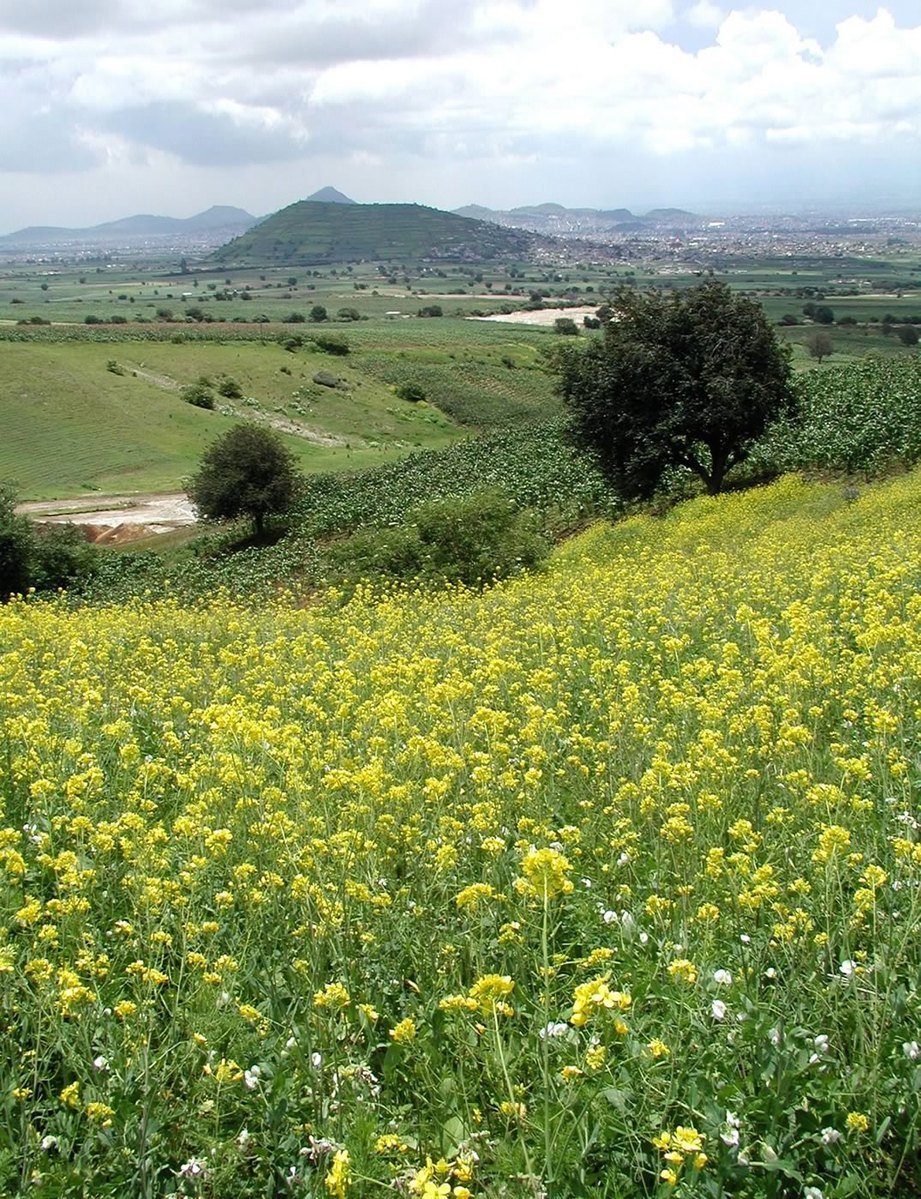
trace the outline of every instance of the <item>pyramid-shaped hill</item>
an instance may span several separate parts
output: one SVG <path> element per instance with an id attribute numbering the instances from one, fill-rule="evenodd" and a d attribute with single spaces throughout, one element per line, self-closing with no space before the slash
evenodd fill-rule
<path id="1" fill-rule="evenodd" d="M 211 260 L 228 265 L 304 265 L 361 260 L 402 261 L 435 260 L 451 262 L 474 262 L 525 255 L 534 242 L 534 235 L 416 204 L 349 204 L 303 200 L 284 208 L 217 250 Z"/>

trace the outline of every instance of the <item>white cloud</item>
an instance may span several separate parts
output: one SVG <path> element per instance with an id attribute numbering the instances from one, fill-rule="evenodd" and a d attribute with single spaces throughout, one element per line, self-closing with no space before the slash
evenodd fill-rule
<path id="1" fill-rule="evenodd" d="M 703 29 L 715 29 L 719 27 L 725 16 L 724 10 L 707 0 L 699 0 L 686 14 L 687 21 L 694 26 Z"/>
<path id="2" fill-rule="evenodd" d="M 734 153 L 826 143 L 893 146 L 893 161 L 921 155 L 921 21 L 899 23 L 887 7 L 870 17 L 854 15 L 858 0 L 830 0 L 841 19 L 823 45 L 804 34 L 803 6 L 790 0 L 725 12 L 714 0 L 580 0 L 576 6 L 549 0 L 389 0 L 159 0 L 85 0 L 76 8 L 70 0 L 0 0 L 0 138 L 4 147 L 0 170 L 48 171 L 169 161 L 172 173 L 233 163 L 257 171 L 262 163 L 304 160 L 342 166 L 353 177 L 387 174 L 389 163 L 412 164 L 439 180 L 466 179 L 514 170 L 514 164 L 563 164 L 590 179 L 602 161 L 677 161 L 693 150 Z M 697 50 L 682 45 L 678 34 L 694 25 L 706 44 Z"/>

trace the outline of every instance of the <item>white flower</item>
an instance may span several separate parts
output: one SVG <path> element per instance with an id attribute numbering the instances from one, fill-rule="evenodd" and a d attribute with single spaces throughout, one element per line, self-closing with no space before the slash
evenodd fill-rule
<path id="1" fill-rule="evenodd" d="M 775 1027 L 770 1030 L 768 1035 L 771 1043 L 774 1047 L 779 1047 L 781 1042 L 781 1034 L 778 1028 Z"/>
<path id="2" fill-rule="evenodd" d="M 99 1055 L 94 1059 L 92 1064 L 94 1069 L 98 1072 L 105 1072 L 109 1068 L 107 1059 L 103 1055 Z"/>
<path id="3" fill-rule="evenodd" d="M 747 945 L 751 943 L 751 939 L 750 935 L 746 934 L 741 934 L 740 939 L 741 943 Z"/>
<path id="4" fill-rule="evenodd" d="M 313 1052 L 310 1057 L 311 1066 L 317 1069 L 321 1067 L 323 1060 L 322 1054 L 318 1052 Z"/>
<path id="5" fill-rule="evenodd" d="M 852 959 L 845 959 L 839 966 L 839 973 L 846 977 L 851 977 L 857 968 L 857 964 Z"/>
<path id="6" fill-rule="evenodd" d="M 181 1166 L 178 1171 L 179 1175 L 186 1178 L 196 1179 L 206 1177 L 206 1167 L 200 1160 L 192 1158 Z"/>
<path id="7" fill-rule="evenodd" d="M 821 1130 L 821 1140 L 826 1145 L 833 1145 L 842 1139 L 842 1133 L 836 1129 L 831 1127 L 826 1127 Z"/>
<path id="8" fill-rule="evenodd" d="M 902 1048 L 903 1052 L 908 1059 L 913 1061 L 921 1057 L 921 1049 L 917 1041 L 913 1041 L 903 1043 Z"/>
<path id="9" fill-rule="evenodd" d="M 717 969 L 713 974 L 713 981 L 718 984 L 723 985 L 731 985 L 733 980 L 731 973 L 727 970 L 723 969 Z"/>
<path id="10" fill-rule="evenodd" d="M 727 1110 L 724 1130 L 720 1134 L 720 1139 L 729 1148 L 737 1149 L 740 1142 L 740 1121 L 738 1115 Z"/>
<path id="11" fill-rule="evenodd" d="M 822 1191 L 818 1187 L 810 1186 L 805 1188 L 803 1199 L 824 1199 Z"/>
<path id="12" fill-rule="evenodd" d="M 48 1152 L 58 1149 L 58 1138 L 52 1135 L 45 1135 L 41 1141 L 40 1146 L 43 1151 Z"/>
<path id="13" fill-rule="evenodd" d="M 648 943 L 649 937 L 648 933 L 644 932 L 640 932 L 639 936 L 639 940 L 641 944 L 645 946 Z"/>
<path id="14" fill-rule="evenodd" d="M 620 921 L 623 928 L 630 933 L 635 927 L 635 920 L 632 914 L 626 910 L 622 910 L 620 914 Z"/>
<path id="15" fill-rule="evenodd" d="M 244 1082 L 246 1089 L 251 1091 L 257 1088 L 261 1072 L 258 1065 L 255 1065 L 244 1071 Z"/>
<path id="16" fill-rule="evenodd" d="M 551 1022 L 539 1030 L 539 1035 L 542 1039 L 555 1038 L 563 1036 L 569 1031 L 569 1025 L 564 1022 Z"/>
<path id="17" fill-rule="evenodd" d="M 722 1000 L 716 999 L 712 1001 L 711 1008 L 711 1012 L 713 1019 L 720 1021 L 724 1020 L 727 1010 L 726 1004 Z"/>
<path id="18" fill-rule="evenodd" d="M 623 866 L 629 863 L 631 859 L 629 854 L 624 850 L 619 856 L 617 860 L 617 866 Z"/>
<path id="19" fill-rule="evenodd" d="M 829 1037 L 825 1034 L 819 1034 L 814 1039 L 814 1046 L 819 1053 L 827 1053 L 829 1048 Z"/>
<path id="20" fill-rule="evenodd" d="M 768 967 L 764 973 L 764 977 L 769 980 L 773 980 L 776 976 L 776 969 L 773 967 Z"/>
<path id="21" fill-rule="evenodd" d="M 618 921 L 618 916 L 616 912 L 612 910 L 605 910 L 602 914 L 602 919 L 605 924 L 609 925 Z"/>
<path id="22" fill-rule="evenodd" d="M 244 1127 L 236 1138 L 236 1143 L 241 1150 L 246 1150 L 247 1147 L 251 1139 L 251 1135 L 248 1131 L 248 1129 Z"/>

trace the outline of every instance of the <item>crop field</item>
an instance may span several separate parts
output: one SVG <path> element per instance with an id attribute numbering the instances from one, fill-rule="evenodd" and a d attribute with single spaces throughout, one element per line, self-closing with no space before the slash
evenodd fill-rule
<path id="1" fill-rule="evenodd" d="M 249 609 L 222 597 L 184 608 L 168 596 L 91 609 L 19 600 L 0 610 L 0 700 L 2 1079 L 0 1184 L 7 1195 L 364 1197 L 391 1191 L 431 1199 L 663 1195 L 876 1197 L 919 1193 L 921 843 L 916 796 L 921 765 L 921 477 L 916 473 L 853 493 L 788 477 L 771 486 L 590 530 L 558 551 L 547 571 L 479 594 L 459 590 Z"/>

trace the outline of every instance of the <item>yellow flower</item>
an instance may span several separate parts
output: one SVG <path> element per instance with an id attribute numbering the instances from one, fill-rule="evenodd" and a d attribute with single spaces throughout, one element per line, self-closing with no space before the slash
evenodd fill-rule
<path id="1" fill-rule="evenodd" d="M 409 1044 L 416 1038 L 417 1029 L 414 1020 L 408 1017 L 398 1023 L 394 1028 L 390 1030 L 390 1036 L 395 1043 L 400 1044 Z"/>
<path id="2" fill-rule="evenodd" d="M 325 1187 L 332 1199 L 346 1199 L 349 1185 L 351 1180 L 350 1159 L 348 1151 L 344 1149 L 336 1150 L 331 1166 L 324 1179 Z"/>
<path id="3" fill-rule="evenodd" d="M 669 1056 L 670 1052 L 668 1045 L 658 1038 L 654 1038 L 647 1043 L 647 1048 L 652 1057 L 657 1060 Z"/>
<path id="4" fill-rule="evenodd" d="M 853 1111 L 848 1113 L 845 1122 L 847 1128 L 850 1133 L 861 1134 L 867 1132 L 869 1128 L 869 1119 L 867 1115 L 861 1112 Z"/>
<path id="5" fill-rule="evenodd" d="M 521 863 L 522 877 L 515 879 L 515 887 L 521 894 L 548 900 L 573 891 L 573 883 L 568 877 L 572 867 L 567 858 L 557 850 L 549 847 L 539 849 L 532 847 L 524 855 Z"/>
<path id="6" fill-rule="evenodd" d="M 698 976 L 697 968 L 689 959 L 675 959 L 668 965 L 668 972 L 672 978 L 686 983 L 690 985 L 696 983 Z"/>
<path id="7" fill-rule="evenodd" d="M 573 999 L 573 1011 L 569 1021 L 576 1027 L 583 1027 L 594 1013 L 607 1011 L 626 1011 L 631 1005 L 632 999 L 629 993 L 611 990 L 607 982 L 609 974 L 588 981 L 576 987 Z"/>
<path id="8" fill-rule="evenodd" d="M 348 1007 L 351 1001 L 350 995 L 346 987 L 341 982 L 333 982 L 326 985 L 322 990 L 315 993 L 313 1002 L 316 1008 L 327 1008 L 335 1010 L 342 1010 Z"/>
<path id="9" fill-rule="evenodd" d="M 60 1093 L 60 1099 L 63 1104 L 75 1110 L 80 1107 L 80 1083 L 76 1081 L 64 1087 Z"/>

